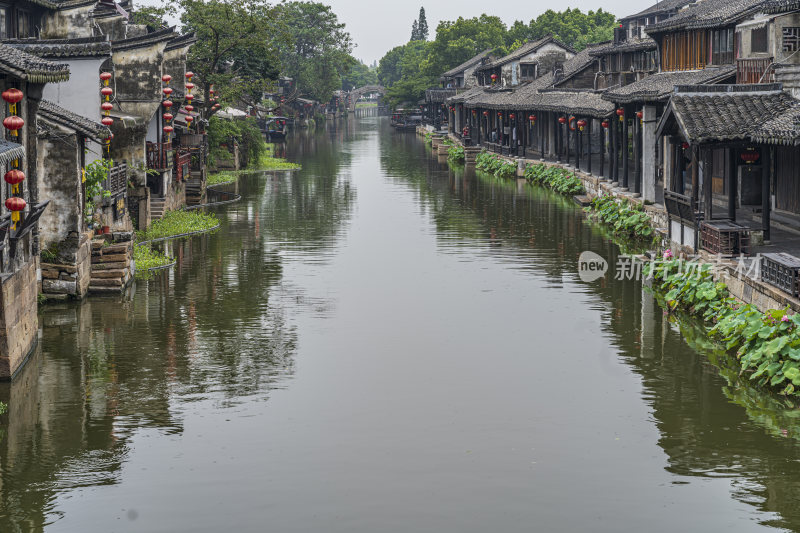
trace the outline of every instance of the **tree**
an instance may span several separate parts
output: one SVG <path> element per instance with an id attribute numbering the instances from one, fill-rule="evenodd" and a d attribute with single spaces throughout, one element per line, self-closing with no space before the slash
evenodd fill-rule
<path id="1" fill-rule="evenodd" d="M 174 16 L 176 12 L 174 4 L 168 4 L 160 7 L 150 6 L 143 6 L 138 8 L 132 13 L 130 22 L 134 24 L 147 26 L 149 30 L 156 31 L 168 27 L 168 24 L 166 20 L 168 16 Z"/>
<path id="2" fill-rule="evenodd" d="M 612 14 L 599 9 L 595 11 L 590 11 L 585 14 L 578 9 L 568 9 L 562 12 L 556 12 L 552 10 L 548 10 L 530 22 L 527 38 L 533 40 L 538 39 L 551 35 L 568 45 L 580 49 L 584 48 L 588 42 L 599 42 L 611 39 L 613 35 L 613 30 L 616 24 L 616 17 Z"/>
<path id="3" fill-rule="evenodd" d="M 299 92 L 304 95 L 322 102 L 329 101 L 335 91 L 342 86 L 342 78 L 356 62 L 351 55 L 353 46 L 351 37 L 330 6 L 321 3 L 293 1 L 280 5 L 281 18 L 290 36 L 290 45 L 281 49 L 281 59 L 284 75 L 292 77 Z"/>
<path id="4" fill-rule="evenodd" d="M 429 29 L 427 21 L 426 14 L 424 7 L 421 7 L 420 9 L 418 21 L 418 40 L 428 40 L 429 34 Z"/>
<path id="5" fill-rule="evenodd" d="M 401 104 L 416 104 L 424 95 L 425 90 L 436 84 L 436 78 L 423 74 L 423 65 L 428 59 L 432 42 L 417 40 L 395 48 L 382 58 L 378 68 L 378 78 L 387 89 L 387 97 L 394 106 Z"/>
<path id="6" fill-rule="evenodd" d="M 496 50 L 500 53 L 505 53 L 507 29 L 505 25 L 499 17 L 483 15 L 469 19 L 460 17 L 455 21 L 442 21 L 437 28 L 436 38 L 432 43 L 428 60 L 424 63 L 425 75 L 437 77 L 444 72 L 466 61 L 487 49 Z"/>
<path id="7" fill-rule="evenodd" d="M 360 61 L 353 59 L 353 65 L 347 73 L 342 77 L 342 90 L 349 91 L 354 87 L 358 88 L 366 86 L 377 85 L 378 83 L 378 77 L 377 72 Z"/>
<path id="8" fill-rule="evenodd" d="M 411 41 L 419 40 L 419 31 L 418 20 L 415 19 L 413 22 L 410 40 Z"/>
<path id="9" fill-rule="evenodd" d="M 278 47 L 287 40 L 280 21 L 278 9 L 261 0 L 179 0 L 182 11 L 181 19 L 185 31 L 197 33 L 197 41 L 190 50 L 188 60 L 189 67 L 196 74 L 195 83 L 199 84 L 203 94 L 204 116 L 209 117 L 214 113 L 209 91 L 213 85 L 220 101 L 230 103 L 247 102 L 251 104 L 259 103 L 262 95 L 271 88 L 278 69 Z"/>

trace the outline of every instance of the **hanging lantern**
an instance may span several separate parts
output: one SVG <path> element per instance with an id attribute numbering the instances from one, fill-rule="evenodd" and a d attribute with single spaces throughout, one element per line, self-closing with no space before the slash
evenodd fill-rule
<path id="1" fill-rule="evenodd" d="M 221 108 L 221 105 L 219 104 L 215 104 L 213 107 L 213 109 L 217 110 Z"/>
<path id="2" fill-rule="evenodd" d="M 496 82 L 498 78 L 497 74 L 492 74 L 491 77 L 492 83 L 494 83 Z"/>
<path id="3" fill-rule="evenodd" d="M 643 118 L 643 113 L 642 111 L 638 111 L 637 110 L 636 115 L 639 120 L 642 120 Z"/>
<path id="4" fill-rule="evenodd" d="M 6 102 L 10 104 L 12 113 L 16 113 L 16 104 L 20 102 L 24 97 L 23 93 L 19 90 L 15 88 L 12 88 L 7 90 L 2 93 L 2 97 Z"/>
<path id="5" fill-rule="evenodd" d="M 187 91 L 191 91 L 195 87 L 194 83 L 187 83 L 186 85 L 186 89 Z"/>
<path id="6" fill-rule="evenodd" d="M 186 94 L 185 97 L 185 99 L 189 101 L 191 103 L 192 99 L 193 101 L 194 95 L 192 94 Z"/>
<path id="7" fill-rule="evenodd" d="M 105 97 L 106 101 L 108 101 L 113 93 L 113 89 L 109 87 L 103 87 L 100 92 Z"/>
<path id="8" fill-rule="evenodd" d="M 175 129 L 171 126 L 168 125 L 163 127 L 163 131 L 168 135 L 172 133 L 174 130 Z"/>
<path id="9" fill-rule="evenodd" d="M 163 115 L 163 119 L 168 122 L 172 120 L 173 120 L 174 116 L 170 113 L 166 113 Z"/>
<path id="10" fill-rule="evenodd" d="M 173 93 L 173 89 L 169 87 L 166 87 L 162 89 L 163 94 L 168 97 Z"/>
<path id="11" fill-rule="evenodd" d="M 601 126 L 605 129 L 608 129 L 610 125 L 609 121 L 607 120 L 605 120 L 601 122 Z"/>
<path id="12" fill-rule="evenodd" d="M 173 102 L 169 100 L 166 100 L 162 102 L 162 104 L 163 106 L 168 109 L 172 107 L 173 106 Z"/>
<path id="13" fill-rule="evenodd" d="M 213 96 L 216 92 L 214 88 L 213 87 L 209 89 L 209 94 Z"/>
<path id="14" fill-rule="evenodd" d="M 488 111 L 484 111 L 483 114 L 484 117 L 488 117 L 489 114 Z"/>
<path id="15" fill-rule="evenodd" d="M 112 123 L 114 122 L 113 118 L 106 116 L 101 121 L 102 124 L 108 127 L 109 127 L 114 124 Z"/>
<path id="16" fill-rule="evenodd" d="M 6 117 L 3 121 L 3 126 L 7 129 L 13 132 L 12 134 L 16 135 L 18 130 L 24 126 L 24 120 L 16 115 Z"/>
<path id="17" fill-rule="evenodd" d="M 587 121 L 583 119 L 581 119 L 577 121 L 577 126 L 582 133 L 587 125 Z"/>
<path id="18" fill-rule="evenodd" d="M 503 117 L 503 113 L 497 113 L 498 118 L 502 119 Z"/>
<path id="19" fill-rule="evenodd" d="M 108 86 L 109 84 L 110 79 L 112 78 L 112 74 L 109 72 L 103 72 L 100 74 L 100 78 L 103 83 L 104 86 Z"/>
<path id="20" fill-rule="evenodd" d="M 25 180 L 25 174 L 18 169 L 12 169 L 5 174 L 4 178 L 5 182 L 12 186 L 12 194 L 19 194 L 19 184 Z"/>
<path id="21" fill-rule="evenodd" d="M 16 230 L 16 226 L 20 219 L 20 212 L 24 210 L 27 204 L 23 198 L 17 197 L 9 197 L 5 202 L 6 208 L 12 212 L 13 229 Z"/>
<path id="22" fill-rule="evenodd" d="M 531 123 L 535 123 L 536 119 L 537 119 L 536 115 L 532 115 L 534 114 L 530 115 L 529 116 L 528 118 Z"/>
<path id="23" fill-rule="evenodd" d="M 743 161 L 747 164 L 752 164 L 758 161 L 761 157 L 759 152 L 753 151 L 749 151 L 741 154 L 740 156 Z"/>
<path id="24" fill-rule="evenodd" d="M 186 105 L 185 108 L 187 112 L 193 112 L 194 110 L 194 106 L 190 105 Z"/>
<path id="25" fill-rule="evenodd" d="M 187 71 L 185 74 L 185 77 L 189 80 L 191 80 L 194 75 L 195 74 L 191 71 Z"/>
<path id="26" fill-rule="evenodd" d="M 109 102 L 103 102 L 101 105 L 101 109 L 107 114 L 113 109 L 113 105 Z"/>
<path id="27" fill-rule="evenodd" d="M 194 119 L 192 116 L 189 115 L 185 117 L 185 120 L 189 126 L 190 126 Z"/>
<path id="28" fill-rule="evenodd" d="M 515 113 L 514 115 L 513 113 L 509 115 L 509 119 L 514 120 L 515 118 Z"/>
<path id="29" fill-rule="evenodd" d="M 620 121 L 624 121 L 625 113 L 625 112 L 623 108 L 619 108 L 616 110 L 616 114 L 619 116 L 620 120 Z"/>
<path id="30" fill-rule="evenodd" d="M 473 116 L 476 116 L 477 115 L 477 111 L 473 109 L 471 113 L 472 113 Z"/>
<path id="31" fill-rule="evenodd" d="M 567 118 L 563 116 L 561 118 L 560 116 L 558 120 L 561 125 L 562 123 L 562 125 L 567 123 Z"/>
<path id="32" fill-rule="evenodd" d="M 685 150 L 689 149 L 690 146 L 689 143 L 685 142 L 683 142 L 682 145 L 681 144 L 683 150 Z"/>
<path id="33" fill-rule="evenodd" d="M 169 74 L 164 74 L 161 79 L 165 84 L 169 84 L 172 78 Z"/>

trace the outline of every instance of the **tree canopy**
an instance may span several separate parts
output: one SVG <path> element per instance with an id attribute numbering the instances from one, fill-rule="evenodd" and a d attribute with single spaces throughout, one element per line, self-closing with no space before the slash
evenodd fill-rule
<path id="1" fill-rule="evenodd" d="M 420 40 L 427 40 L 429 36 L 429 28 L 424 7 L 421 6 L 418 19 L 414 20 L 413 25 L 412 23 L 411 41 Z"/>

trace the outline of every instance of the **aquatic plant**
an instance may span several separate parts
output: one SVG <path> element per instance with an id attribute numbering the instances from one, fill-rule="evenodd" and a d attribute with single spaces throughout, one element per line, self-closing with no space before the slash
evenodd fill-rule
<path id="1" fill-rule="evenodd" d="M 448 150 L 448 161 L 455 163 L 463 163 L 465 160 L 465 152 L 463 146 L 452 145 Z"/>
<path id="2" fill-rule="evenodd" d="M 560 167 L 541 164 L 533 164 L 526 167 L 524 176 L 529 181 L 549 188 L 560 194 L 571 196 L 583 194 L 585 191 L 582 181 L 572 173 Z"/>
<path id="3" fill-rule="evenodd" d="M 238 180 L 238 175 L 233 172 L 228 172 L 226 171 L 213 174 L 208 176 L 206 184 L 210 186 L 232 183 Z"/>
<path id="4" fill-rule="evenodd" d="M 496 154 L 485 151 L 482 151 L 476 158 L 476 169 L 492 174 L 496 177 L 501 178 L 511 178 L 516 176 L 517 168 L 517 164 L 506 160 Z"/>
<path id="5" fill-rule="evenodd" d="M 216 216 L 212 213 L 206 213 L 195 211 L 189 211 L 179 210 L 177 211 L 169 211 L 165 213 L 162 219 L 154 221 L 146 231 L 137 232 L 137 241 L 142 242 L 179 236 L 200 232 L 213 230 L 219 226 L 219 222 Z"/>
<path id="6" fill-rule="evenodd" d="M 150 244 L 135 244 L 133 251 L 133 258 L 136 264 L 136 278 L 141 279 L 149 279 L 152 275 L 151 270 L 160 268 L 171 264 L 172 260 L 164 254 L 153 249 Z"/>
<path id="7" fill-rule="evenodd" d="M 707 325 L 710 337 L 720 342 L 728 352 L 733 352 L 740 365 L 740 373 L 747 376 L 751 382 L 786 396 L 800 396 L 800 315 L 790 313 L 789 309 L 772 310 L 763 313 L 750 304 L 743 304 L 731 296 L 726 284 L 715 281 L 711 264 L 686 263 L 680 260 L 672 260 L 649 265 L 644 270 L 656 280 L 670 310 L 680 310 L 699 317 Z"/>
<path id="8" fill-rule="evenodd" d="M 644 239 L 653 237 L 654 231 L 650 217 L 646 214 L 642 206 L 637 204 L 633 204 L 626 199 L 619 201 L 613 196 L 607 195 L 594 198 L 589 208 L 586 209 L 592 218 L 610 227 L 616 235 L 633 239 Z"/>

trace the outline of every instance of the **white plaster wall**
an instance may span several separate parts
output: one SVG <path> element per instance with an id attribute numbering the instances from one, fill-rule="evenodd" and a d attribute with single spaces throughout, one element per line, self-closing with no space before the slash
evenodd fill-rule
<path id="1" fill-rule="evenodd" d="M 106 58 L 89 58 L 63 61 L 69 65 L 70 73 L 70 80 L 59 83 L 49 83 L 44 86 L 43 98 L 57 104 L 62 107 L 87 118 L 97 121 L 101 120 L 101 100 L 99 75 L 101 66 Z"/>
<path id="2" fill-rule="evenodd" d="M 157 113 L 152 118 L 148 124 L 148 127 L 146 137 L 146 142 L 159 142 L 158 119 Z"/>

